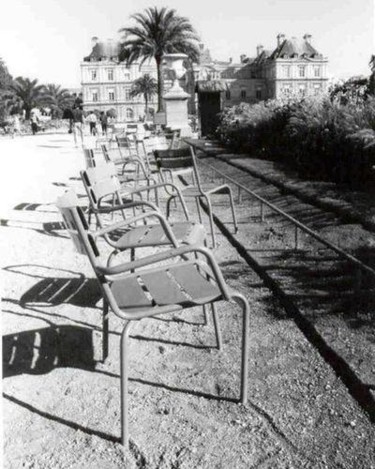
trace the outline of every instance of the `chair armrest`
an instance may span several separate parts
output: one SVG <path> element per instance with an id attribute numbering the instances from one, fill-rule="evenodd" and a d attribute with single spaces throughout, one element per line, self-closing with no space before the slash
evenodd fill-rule
<path id="1" fill-rule="evenodd" d="M 97 237 L 104 236 L 110 232 L 115 231 L 119 229 L 133 224 L 140 220 L 152 217 L 156 217 L 160 222 L 160 223 L 163 228 L 166 235 L 174 246 L 176 248 L 178 247 L 178 243 L 176 238 L 169 224 L 164 216 L 158 211 L 149 212 L 143 213 L 129 219 L 120 221 L 112 224 L 99 230 L 91 232 L 91 235 L 96 239 Z"/>
<path id="2" fill-rule="evenodd" d="M 153 211 L 158 212 L 160 212 L 159 208 L 153 203 L 148 201 L 139 200 L 139 201 L 130 202 L 122 204 L 117 204 L 113 206 L 107 207 L 101 207 L 97 209 L 93 209 L 93 212 L 96 213 L 102 214 L 109 213 L 120 210 L 141 206 L 146 206 L 150 207 Z"/>
<path id="3" fill-rule="evenodd" d="M 114 266 L 107 266 L 97 265 L 96 267 L 99 273 L 106 276 L 114 276 L 138 269 L 139 268 L 147 266 L 163 261 L 177 257 L 183 257 L 191 253 L 198 254 L 202 254 L 205 258 L 225 299 L 230 300 L 230 292 L 219 267 L 211 251 L 205 247 L 199 246 L 180 246 L 182 247 L 173 248 L 167 251 L 166 251 L 139 259 L 131 262 L 119 264 Z"/>

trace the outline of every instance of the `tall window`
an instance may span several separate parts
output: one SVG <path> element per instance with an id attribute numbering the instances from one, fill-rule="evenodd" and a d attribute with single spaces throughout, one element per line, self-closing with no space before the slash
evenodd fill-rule
<path id="1" fill-rule="evenodd" d="M 246 98 L 246 90 L 242 89 L 240 93 L 241 98 L 244 99 Z"/>
<path id="2" fill-rule="evenodd" d="M 283 65 L 282 68 L 282 77 L 285 78 L 289 78 L 290 76 L 290 65 Z"/>
<path id="3" fill-rule="evenodd" d="M 114 73 L 113 69 L 108 69 L 107 72 L 108 79 L 109 81 L 113 81 L 114 77 Z"/>
<path id="4" fill-rule="evenodd" d="M 124 74 L 124 80 L 126 81 L 130 81 L 130 73 L 126 72 Z"/>
<path id="5" fill-rule="evenodd" d="M 282 87 L 282 92 L 285 96 L 289 96 L 291 91 L 291 89 L 290 84 L 284 84 L 283 89 Z"/>
<path id="6" fill-rule="evenodd" d="M 127 108 L 126 111 L 126 117 L 128 120 L 132 120 L 134 117 L 134 112 L 131 108 Z"/>
<path id="7" fill-rule="evenodd" d="M 131 89 L 130 91 L 130 88 L 125 88 L 125 100 L 127 101 L 131 100 L 130 93 Z"/>
<path id="8" fill-rule="evenodd" d="M 314 95 L 318 95 L 320 94 L 322 89 L 320 84 L 314 84 Z"/>
<path id="9" fill-rule="evenodd" d="M 230 90 L 226 90 L 226 91 L 225 95 L 227 100 L 230 100 L 231 98 L 231 94 Z"/>
<path id="10" fill-rule="evenodd" d="M 306 85 L 302 84 L 300 84 L 298 88 L 299 93 L 301 96 L 305 96 L 306 92 Z"/>
<path id="11" fill-rule="evenodd" d="M 97 102 L 98 100 L 98 91 L 96 90 L 91 90 L 91 99 L 93 102 Z"/>
<path id="12" fill-rule="evenodd" d="M 91 79 L 92 81 L 96 81 L 97 79 L 97 70 L 91 70 Z"/>
<path id="13" fill-rule="evenodd" d="M 262 92 L 261 88 L 257 88 L 256 91 L 256 99 L 261 100 L 262 98 Z"/>
<path id="14" fill-rule="evenodd" d="M 318 66 L 314 66 L 314 78 L 315 76 L 317 78 L 321 76 L 321 68 Z"/>
<path id="15" fill-rule="evenodd" d="M 305 77 L 305 75 L 306 67 L 304 66 L 298 66 L 298 76 L 301 77 Z"/>
<path id="16" fill-rule="evenodd" d="M 115 94 L 114 89 L 110 89 L 109 91 L 108 89 L 108 100 L 110 101 L 114 101 L 115 99 Z"/>

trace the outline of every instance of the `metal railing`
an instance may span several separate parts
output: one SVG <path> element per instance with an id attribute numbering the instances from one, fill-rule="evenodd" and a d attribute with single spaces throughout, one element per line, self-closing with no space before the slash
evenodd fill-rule
<path id="1" fill-rule="evenodd" d="M 366 272 L 375 278 L 375 270 L 352 255 L 346 252 L 342 249 L 321 237 L 320 235 L 293 217 L 275 205 L 233 179 L 216 168 L 200 159 L 199 163 L 209 168 L 212 172 L 212 179 L 214 179 L 213 174 L 215 173 L 219 174 L 223 181 L 227 181 L 236 186 L 238 191 L 237 198 L 237 202 L 241 204 L 242 198 L 242 192 L 244 192 L 260 202 L 260 218 L 263 223 L 265 217 L 264 208 L 266 206 L 292 223 L 295 227 L 295 249 L 298 249 L 299 239 L 299 230 L 304 232 L 322 244 L 336 253 L 341 257 L 345 259 L 356 267 L 355 280 L 355 285 L 354 289 L 356 294 L 360 294 L 362 279 L 362 273 Z M 190 145 L 194 146 L 199 150 L 205 152 L 201 147 L 197 145 L 196 146 L 189 142 Z M 206 152 L 210 157 L 215 157 L 210 152 Z M 222 159 L 219 160 L 225 163 Z"/>

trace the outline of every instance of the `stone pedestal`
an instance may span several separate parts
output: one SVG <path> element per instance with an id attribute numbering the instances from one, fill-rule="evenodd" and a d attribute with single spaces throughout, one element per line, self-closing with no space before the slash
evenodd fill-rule
<path id="1" fill-rule="evenodd" d="M 188 137 L 191 133 L 191 129 L 188 123 L 188 101 L 189 95 L 185 92 L 179 87 L 173 86 L 164 96 L 165 107 L 166 117 L 166 125 L 172 129 L 181 129 L 181 136 Z"/>

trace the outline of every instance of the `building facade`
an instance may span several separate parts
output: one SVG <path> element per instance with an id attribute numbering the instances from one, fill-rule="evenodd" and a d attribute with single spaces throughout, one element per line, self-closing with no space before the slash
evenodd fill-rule
<path id="1" fill-rule="evenodd" d="M 138 121 L 145 113 L 145 105 L 143 97 L 131 97 L 130 94 L 133 82 L 138 78 L 145 74 L 149 74 L 156 79 L 156 65 L 146 61 L 140 68 L 139 63 L 133 63 L 130 67 L 118 60 L 121 45 L 117 42 L 111 41 L 102 42 L 97 40 L 97 38 L 93 38 L 93 49 L 89 56 L 84 58 L 84 61 L 80 64 L 81 70 L 81 78 L 83 105 L 85 111 L 89 111 L 96 110 L 105 112 L 114 108 L 118 121 Z M 155 95 L 151 100 L 149 104 L 149 109 L 156 110 L 157 99 Z"/>
<path id="2" fill-rule="evenodd" d="M 306 34 L 302 39 L 292 38 L 287 40 L 284 34 L 278 34 L 275 50 L 267 50 L 261 45 L 256 46 L 256 57 L 250 58 L 241 54 L 239 63 L 234 63 L 231 58 L 226 62 L 214 61 L 207 50 L 202 56 L 202 60 L 196 70 L 196 80 L 220 80 L 225 90 L 223 97 L 224 105 L 230 106 L 244 102 L 251 103 L 269 99 L 283 99 L 295 96 L 316 96 L 326 92 L 328 85 L 328 60 L 311 45 L 311 35 Z"/>
<path id="3" fill-rule="evenodd" d="M 276 47 L 272 50 L 267 50 L 261 45 L 257 46 L 255 57 L 251 58 L 241 54 L 239 62 L 213 60 L 209 51 L 200 43 L 201 53 L 199 64 L 186 63 L 186 72 L 180 81 L 181 86 L 191 95 L 188 105 L 190 115 L 196 112 L 195 82 L 212 82 L 222 89 L 223 106 L 231 106 L 243 102 L 252 103 L 269 99 L 287 99 L 293 97 L 316 96 L 326 92 L 328 85 L 328 60 L 312 46 L 311 35 L 306 34 L 302 39 L 292 38 L 287 40 L 283 34 L 277 34 Z M 102 111 L 115 110 L 119 121 L 137 121 L 145 115 L 145 105 L 143 97 L 131 98 L 130 93 L 134 80 L 147 73 L 157 79 L 156 63 L 152 60 L 144 62 L 141 66 L 137 63 L 128 66 L 123 62 L 119 62 L 120 43 L 113 41 L 103 41 L 93 38 L 93 47 L 89 56 L 85 57 L 81 65 L 82 98 L 85 111 L 97 110 Z M 151 111 L 157 111 L 157 98 L 155 95 L 149 104 Z M 166 70 L 164 87 L 166 92 L 172 83 Z"/>

